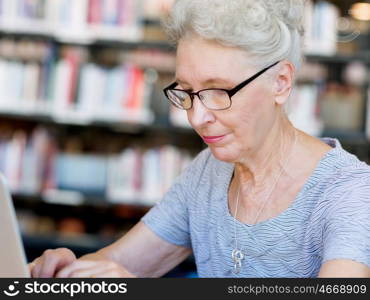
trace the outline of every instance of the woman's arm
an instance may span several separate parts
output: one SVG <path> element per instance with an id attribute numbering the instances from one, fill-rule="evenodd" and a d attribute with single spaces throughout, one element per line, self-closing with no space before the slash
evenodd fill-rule
<path id="1" fill-rule="evenodd" d="M 192 250 L 188 248 L 171 244 L 160 238 L 147 227 L 144 223 L 140 221 L 126 234 L 120 239 L 114 243 L 104 248 L 96 253 L 116 262 L 126 268 L 131 273 L 139 277 L 159 277 L 165 274 L 180 263 L 191 254 Z M 89 257 L 82 257 L 83 259 L 87 259 Z"/>
<path id="2" fill-rule="evenodd" d="M 165 274 L 191 254 L 191 249 L 171 244 L 161 239 L 146 226 L 143 222 L 139 222 L 126 234 L 120 239 L 114 243 L 96 252 L 83 256 L 77 260 L 69 249 L 46 250 L 43 255 L 30 264 L 32 277 L 135 277 L 159 277 Z"/>
<path id="3" fill-rule="evenodd" d="M 344 259 L 334 259 L 336 260 L 331 260 L 324 263 L 321 268 L 318 277 L 325 278 L 323 277 L 329 278 L 333 278 L 337 277 L 342 278 L 356 278 L 354 277 L 370 278 L 370 268 L 363 264 L 352 260 Z"/>

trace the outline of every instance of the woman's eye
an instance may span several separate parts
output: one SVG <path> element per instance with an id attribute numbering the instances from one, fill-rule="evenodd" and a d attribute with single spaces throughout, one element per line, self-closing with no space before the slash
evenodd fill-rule
<path id="1" fill-rule="evenodd" d="M 181 89 L 188 92 L 192 92 L 193 90 L 191 87 L 182 85 L 180 85 L 176 88 Z"/>

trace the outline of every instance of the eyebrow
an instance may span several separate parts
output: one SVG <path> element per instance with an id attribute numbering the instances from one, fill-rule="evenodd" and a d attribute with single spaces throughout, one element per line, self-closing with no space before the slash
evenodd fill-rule
<path id="1" fill-rule="evenodd" d="M 207 81 L 201 82 L 201 83 L 205 85 L 214 83 L 229 84 L 233 85 L 234 83 L 231 82 L 226 79 L 222 78 L 214 77 L 216 78 L 212 78 L 205 80 Z M 180 84 L 188 84 L 187 82 L 182 80 L 178 78 L 176 78 L 175 81 L 176 82 Z"/>

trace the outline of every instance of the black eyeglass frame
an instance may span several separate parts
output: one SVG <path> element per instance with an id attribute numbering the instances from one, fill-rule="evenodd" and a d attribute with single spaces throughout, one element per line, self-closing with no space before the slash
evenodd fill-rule
<path id="1" fill-rule="evenodd" d="M 195 95 L 196 97 L 197 95 L 201 102 L 202 101 L 199 95 L 200 92 L 208 90 L 218 90 L 226 92 L 228 94 L 230 101 L 230 103 L 228 107 L 220 109 L 211 109 L 207 107 L 208 109 L 213 110 L 225 110 L 231 107 L 232 103 L 232 96 L 234 96 L 237 92 L 243 88 L 248 84 L 257 78 L 264 73 L 269 69 L 278 64 L 281 61 L 278 61 L 274 63 L 263 69 L 231 89 L 211 88 L 203 89 L 196 92 L 190 92 L 185 90 L 179 89 L 175 89 L 175 87 L 179 84 L 176 82 L 174 82 L 165 88 L 164 87 L 163 91 L 165 95 L 172 104 L 179 108 L 183 110 L 188 110 L 192 108 L 193 106 L 193 102 Z M 179 91 L 180 92 L 184 92 L 188 94 L 191 100 L 191 106 L 187 109 L 184 108 L 180 105 L 171 100 L 168 94 L 169 90 Z"/>

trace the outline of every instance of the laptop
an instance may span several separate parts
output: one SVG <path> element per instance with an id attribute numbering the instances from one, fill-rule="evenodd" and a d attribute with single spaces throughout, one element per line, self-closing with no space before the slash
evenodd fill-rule
<path id="1" fill-rule="evenodd" d="M 9 190 L 6 184 L 5 178 L 0 174 L 0 246 L 0 277 L 16 278 L 25 277 L 30 277 L 30 275 L 23 245 L 13 204 Z"/>

